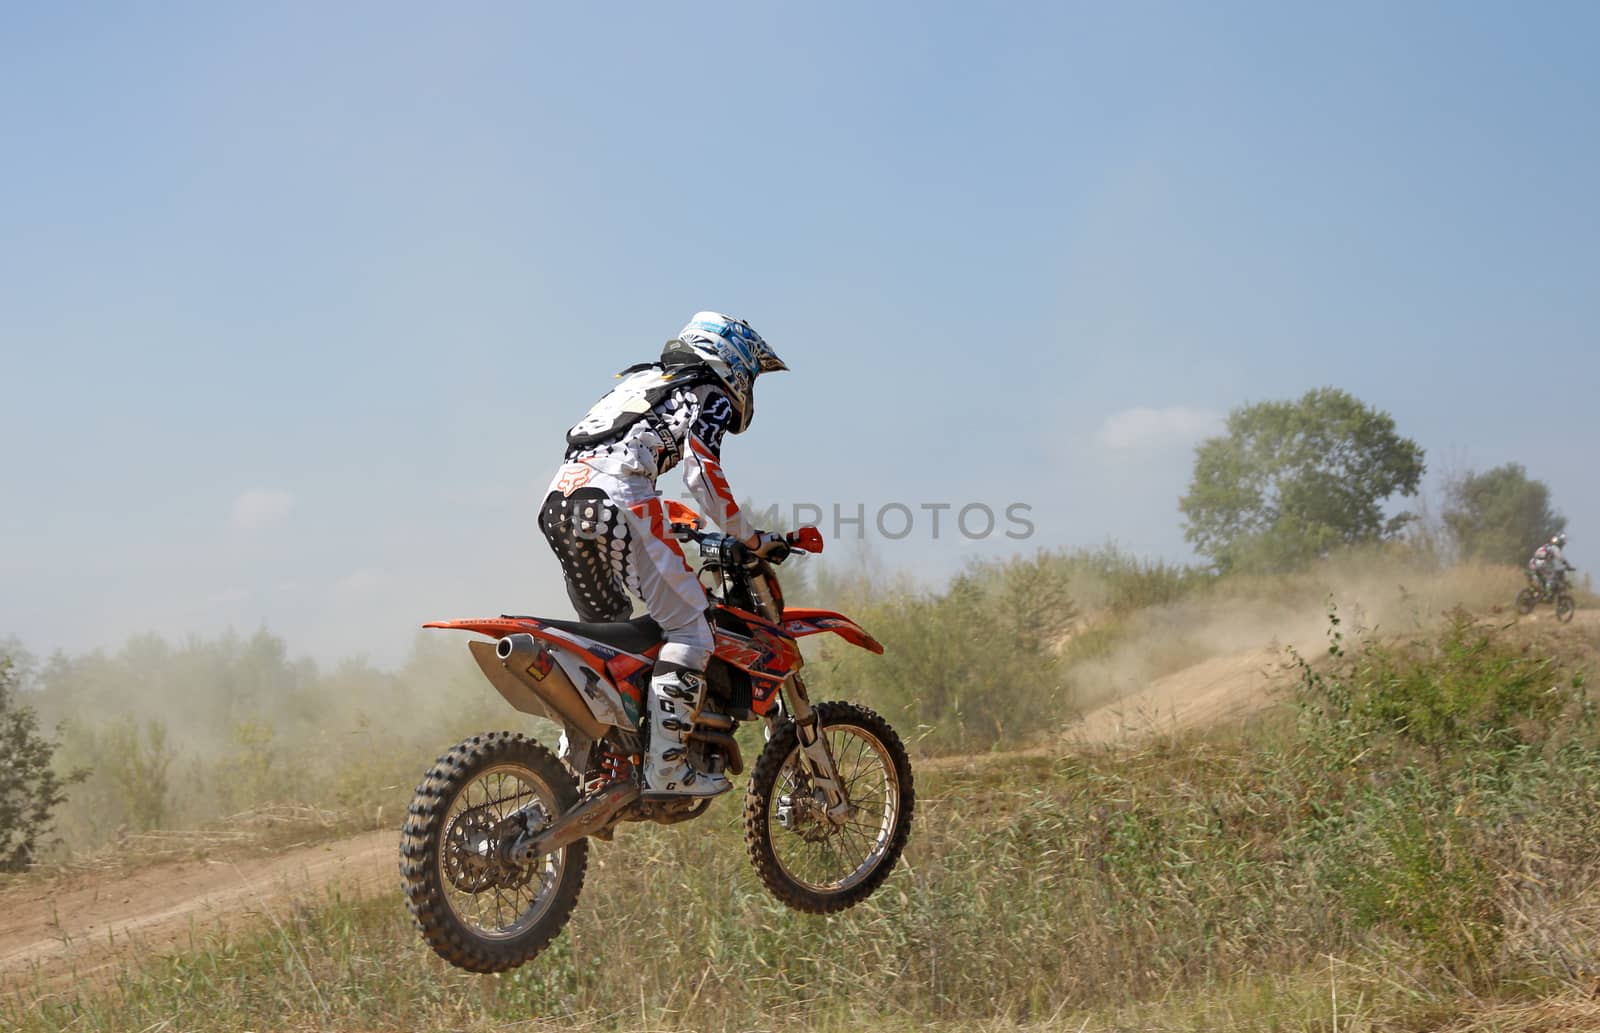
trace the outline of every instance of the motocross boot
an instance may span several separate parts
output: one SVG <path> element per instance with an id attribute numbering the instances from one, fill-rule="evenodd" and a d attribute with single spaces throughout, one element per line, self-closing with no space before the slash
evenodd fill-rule
<path id="1" fill-rule="evenodd" d="M 651 724 L 648 755 L 644 767 L 645 782 L 644 797 L 658 799 L 677 797 L 708 797 L 717 795 L 732 788 L 730 781 L 722 774 L 712 775 L 695 770 L 688 762 L 685 738 L 689 730 L 694 708 L 704 684 L 704 677 L 701 673 L 669 664 L 659 664 L 650 684 L 649 705 Z"/>

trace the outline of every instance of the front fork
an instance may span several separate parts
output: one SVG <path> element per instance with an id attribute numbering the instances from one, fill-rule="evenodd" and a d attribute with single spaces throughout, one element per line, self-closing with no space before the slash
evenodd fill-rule
<path id="1" fill-rule="evenodd" d="M 803 762 L 817 791 L 821 793 L 828 817 L 836 822 L 843 822 L 857 810 L 849 800 L 842 785 L 837 766 L 826 737 L 821 734 L 822 730 L 815 710 L 812 706 L 802 678 L 797 672 L 789 679 L 788 705 L 795 728 Z"/>
<path id="2" fill-rule="evenodd" d="M 824 736 L 820 734 L 819 723 L 802 678 L 797 670 L 787 678 L 787 692 L 780 696 L 780 707 L 787 710 L 795 725 L 804 763 L 816 788 L 822 792 L 829 817 L 834 817 L 851 808 L 841 785 L 836 764 Z M 750 591 L 758 612 L 776 623 L 782 623 L 782 611 L 763 579 L 751 578 Z M 783 717 L 782 713 L 769 717 L 768 739 Z M 786 696 L 789 705 L 782 707 Z"/>

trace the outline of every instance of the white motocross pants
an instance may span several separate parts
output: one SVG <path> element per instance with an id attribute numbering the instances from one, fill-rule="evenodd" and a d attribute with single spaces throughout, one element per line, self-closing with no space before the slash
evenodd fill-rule
<path id="1" fill-rule="evenodd" d="M 539 517 L 539 527 L 561 562 L 570 600 L 583 621 L 617 621 L 630 619 L 633 607 L 629 592 L 637 593 L 667 638 L 659 661 L 703 672 L 713 649 L 713 636 L 706 614 L 708 602 L 704 588 L 689 567 L 679 542 L 671 537 L 663 499 L 647 479 L 612 476 L 580 462 L 562 465 L 554 478 Z"/>

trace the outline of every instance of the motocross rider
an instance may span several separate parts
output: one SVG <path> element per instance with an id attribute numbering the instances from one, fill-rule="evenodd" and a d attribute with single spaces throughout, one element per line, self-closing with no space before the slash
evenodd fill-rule
<path id="1" fill-rule="evenodd" d="M 1542 593 L 1549 596 L 1563 573 L 1576 569 L 1565 559 L 1562 551 L 1568 541 L 1565 532 L 1555 534 L 1549 542 L 1538 547 L 1529 561 L 1529 568 L 1533 573 L 1539 584 Z"/>
<path id="2" fill-rule="evenodd" d="M 754 415 L 753 381 L 762 373 L 788 369 L 746 321 L 715 312 L 699 312 L 663 350 L 658 361 L 636 365 L 618 374 L 621 382 L 568 432 L 565 462 L 556 473 L 539 516 L 540 528 L 561 563 L 570 599 L 583 622 L 624 621 L 632 615 L 631 589 L 639 595 L 666 638 L 655 666 L 646 702 L 651 723 L 644 773 L 646 797 L 708 797 L 732 788 L 726 777 L 697 771 L 686 760 L 685 737 L 714 647 L 706 593 L 673 536 L 656 480 L 681 463 L 689 492 L 719 526 L 761 556 L 775 555 L 788 549 L 780 535 L 758 533 L 738 506 L 720 464 L 724 435 L 747 430 Z"/>

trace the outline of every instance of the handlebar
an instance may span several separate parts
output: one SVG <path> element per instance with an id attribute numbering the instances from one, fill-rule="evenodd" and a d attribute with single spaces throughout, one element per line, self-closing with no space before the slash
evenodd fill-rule
<path id="1" fill-rule="evenodd" d="M 702 554 L 706 555 L 714 550 L 720 552 L 725 551 L 727 559 L 740 566 L 748 565 L 755 555 L 745 544 L 732 536 L 713 532 L 702 531 L 694 524 L 676 522 L 670 525 L 670 533 L 682 540 L 694 541 L 702 546 Z M 784 535 L 784 541 L 791 550 L 810 553 L 821 553 L 823 549 L 823 540 L 819 530 L 813 526 L 808 525 Z M 781 563 L 782 558 L 775 556 L 769 558 L 770 562 Z"/>

